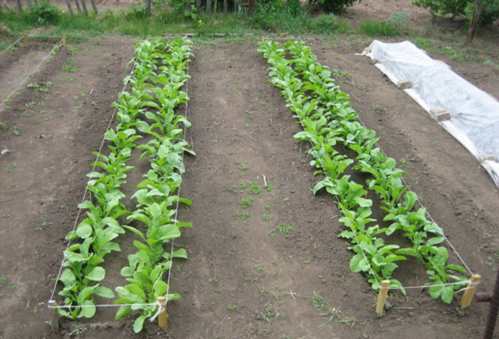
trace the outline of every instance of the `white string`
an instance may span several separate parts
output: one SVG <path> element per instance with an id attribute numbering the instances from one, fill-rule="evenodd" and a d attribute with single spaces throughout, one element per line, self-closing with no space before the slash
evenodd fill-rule
<path id="1" fill-rule="evenodd" d="M 170 288 L 170 284 L 173 267 L 173 262 L 174 262 L 173 258 L 174 246 L 175 238 L 171 240 L 170 252 L 171 264 L 169 271 L 168 270 L 167 285 L 166 296 L 167 298 L 165 302 L 164 307 L 166 309 L 168 302 L 168 296 Z M 184 112 L 184 116 L 187 120 L 189 108 L 189 94 L 188 79 L 185 85 L 185 89 L 187 98 Z M 183 181 L 182 181 L 177 192 L 178 199 L 177 199 L 175 215 L 175 226 L 178 220 L 178 216 L 180 197 Z M 183 129 L 184 141 L 186 137 L 186 126 L 184 123 Z"/>
<path id="2" fill-rule="evenodd" d="M 158 306 L 155 314 L 150 318 L 150 322 L 153 322 L 159 315 L 160 314 L 165 310 L 165 306 L 160 302 L 158 301 L 154 304 Z"/>
<path id="3" fill-rule="evenodd" d="M 113 308 L 125 306 L 151 306 L 158 305 L 158 302 L 152 303 L 145 303 L 123 304 L 103 304 L 81 305 L 60 305 L 49 301 L 48 304 L 48 308 L 53 309 L 74 309 L 95 307 L 96 308 Z"/>
<path id="4" fill-rule="evenodd" d="M 402 286 L 400 287 L 396 286 L 390 287 L 387 289 L 392 290 L 397 290 L 416 289 L 422 289 L 436 287 L 443 287 L 447 286 L 464 285 L 471 284 L 472 286 L 476 286 L 477 284 L 473 282 L 470 281 L 472 280 L 465 280 L 461 281 L 449 283 L 428 284 L 416 286 Z"/>
<path id="5" fill-rule="evenodd" d="M 54 284 L 53 288 L 51 292 L 50 297 L 48 301 L 49 304 L 55 302 L 54 298 L 60 276 L 61 276 L 65 261 L 65 257 L 63 255 Z M 77 214 L 72 227 L 71 232 L 75 230 L 78 224 L 82 211 L 82 209 L 78 208 Z M 106 129 L 107 130 L 110 128 L 114 120 L 117 110 L 113 110 L 111 117 L 108 122 Z M 103 147 L 105 143 L 105 135 L 103 135 L 101 142 L 98 149 L 98 155 L 102 152 Z M 88 186 L 89 185 L 85 184 L 85 188 L 81 200 L 81 202 L 85 201 L 88 193 Z M 91 172 L 95 170 L 97 161 L 99 156 L 97 155 L 92 167 Z M 72 242 L 73 241 L 69 240 L 62 254 L 68 249 Z M 129 75 L 133 75 L 132 74 L 136 66 L 133 63 Z M 124 91 L 128 84 L 128 80 L 124 84 L 120 93 Z M 129 62 L 129 64 L 133 62 L 134 56 Z"/>

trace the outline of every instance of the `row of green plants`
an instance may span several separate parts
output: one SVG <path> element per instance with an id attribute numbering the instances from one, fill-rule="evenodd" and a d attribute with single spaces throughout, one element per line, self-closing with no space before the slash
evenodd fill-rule
<path id="1" fill-rule="evenodd" d="M 128 256 L 128 264 L 121 269 L 121 274 L 126 280 L 128 284 L 115 288 L 118 295 L 116 303 L 123 304 L 118 310 L 116 319 L 121 319 L 133 313 L 137 315 L 132 329 L 137 333 L 142 330 L 145 320 L 154 316 L 158 309 L 156 302 L 159 297 L 166 297 L 167 301 L 179 299 L 179 294 L 170 292 L 168 284 L 165 280 L 165 275 L 170 269 L 174 258 L 187 258 L 187 250 L 180 248 L 170 251 L 165 248 L 167 244 L 181 236 L 181 230 L 186 227 L 191 227 L 191 223 L 178 221 L 176 212 L 180 203 L 190 206 L 191 200 L 178 196 L 182 181 L 182 175 L 185 171 L 183 156 L 185 152 L 194 154 L 184 139 L 184 129 L 191 126 L 185 116 L 176 113 L 176 109 L 187 102 L 188 96 L 182 88 L 189 77 L 187 69 L 191 54 L 191 45 L 189 40 L 177 39 L 170 44 L 168 53 L 164 53 L 164 42 L 157 40 L 155 45 L 142 45 L 137 54 L 144 56 L 140 71 L 142 75 L 140 83 L 135 82 L 135 87 L 140 89 L 145 108 L 144 114 L 147 119 L 139 122 L 138 127 L 139 131 L 148 137 L 148 141 L 138 147 L 141 151 L 141 157 L 149 160 L 150 168 L 144 176 L 132 198 L 136 201 L 136 209 L 126 218 L 135 226 L 124 226 L 138 238 L 132 242 L 137 251 Z"/>
<path id="2" fill-rule="evenodd" d="M 360 122 L 358 114 L 351 106 L 349 96 L 334 83 L 328 68 L 318 63 L 311 49 L 301 41 L 291 41 L 283 45 L 270 41 L 263 41 L 258 48 L 270 65 L 269 73 L 272 83 L 280 89 L 290 110 L 295 113 L 304 130 L 295 135 L 296 140 L 308 142 L 311 146 L 309 153 L 313 159 L 311 163 L 324 178 L 313 187 L 314 194 L 323 189 L 336 198 L 342 215 L 340 222 L 346 227 L 338 236 L 349 240 L 354 254 L 350 262 L 351 271 L 365 273 L 373 289 L 378 290 L 381 280 L 390 280 L 390 287 L 405 292 L 401 283 L 393 277 L 397 268 L 410 257 L 414 257 L 425 266 L 429 282 L 433 287 L 429 289 L 430 296 L 448 303 L 452 302 L 455 292 L 467 283 L 463 266 L 449 263 L 448 249 L 441 245 L 445 240 L 442 229 L 427 218 L 426 210 L 418 205 L 417 195 L 406 187 L 402 179 L 404 172 L 398 168 L 394 159 L 387 156 L 378 146 L 378 138 L 375 131 L 367 128 Z M 378 224 L 373 216 L 373 200 L 368 196 L 375 196 L 384 213 L 383 223 Z M 403 247 L 397 244 L 404 241 L 410 244 Z M 362 178 L 357 183 L 351 176 Z"/>
<path id="3" fill-rule="evenodd" d="M 91 197 L 79 205 L 86 215 L 74 230 L 68 233 L 67 238 L 71 243 L 64 252 L 63 272 L 58 280 L 63 286 L 59 293 L 66 307 L 57 309 L 60 315 L 72 319 L 93 317 L 96 313 L 95 296 L 111 299 L 116 296 L 111 289 L 102 285 L 106 272 L 103 266 L 104 260 L 109 253 L 120 250 L 117 238 L 128 230 L 138 236 L 143 241 L 133 241 L 138 253 L 129 256 L 129 266 L 121 271 L 130 284 L 116 289 L 118 296 L 116 302 L 136 304 L 153 303 L 152 296 L 166 296 L 167 286 L 162 277 L 170 265 L 170 256 L 187 257 L 184 249 L 176 250 L 171 256 L 165 253 L 164 245 L 169 240 L 180 236 L 179 229 L 189 223 L 178 223 L 172 217 L 172 205 L 178 201 L 189 203 L 188 199 L 181 199 L 176 195 L 183 171 L 182 153 L 189 148 L 183 139 L 181 125 L 190 126 L 185 118 L 175 115 L 174 109 L 189 100 L 182 87 L 188 78 L 187 71 L 188 61 L 191 54 L 191 42 L 185 39 L 176 39 L 169 42 L 159 39 L 144 41 L 137 47 L 133 63 L 133 73 L 124 80 L 130 90 L 121 93 L 115 104 L 117 125 L 105 132 L 107 153 L 96 153 L 95 169 L 88 174 L 87 189 Z M 133 167 L 126 164 L 137 147 L 150 159 L 151 167 L 133 197 L 137 200 L 137 208 L 131 212 L 124 204 L 125 195 L 120 189 L 127 178 L 127 174 Z M 120 318 L 125 316 L 132 310 L 140 310 L 142 306 L 128 308 L 122 306 L 116 315 Z M 158 305 L 148 305 L 144 313 L 154 313 Z M 124 224 L 127 222 L 141 223 L 143 230 Z M 140 295 L 144 297 L 126 300 L 127 293 Z M 133 328 L 140 331 L 143 323 L 139 321 Z M 170 294 L 168 298 L 176 298 L 177 294 Z M 139 146 L 139 139 L 147 140 Z"/>

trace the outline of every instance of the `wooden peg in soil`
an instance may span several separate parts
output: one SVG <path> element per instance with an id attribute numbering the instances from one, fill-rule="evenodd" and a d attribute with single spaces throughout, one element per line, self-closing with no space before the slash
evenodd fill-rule
<path id="1" fill-rule="evenodd" d="M 464 293 L 460 301 L 461 310 L 470 306 L 475 294 L 477 285 L 480 283 L 481 276 L 478 274 L 473 274 L 467 287 L 466 288 Z"/>
<path id="2" fill-rule="evenodd" d="M 161 308 L 160 312 L 158 316 L 158 326 L 163 330 L 167 330 L 168 328 L 168 319 L 169 319 L 166 307 L 166 297 L 162 296 L 164 297 L 158 297 L 158 302 Z"/>
<path id="3" fill-rule="evenodd" d="M 377 297 L 376 312 L 379 317 L 383 316 L 384 314 L 384 310 L 385 302 L 387 298 L 388 294 L 390 280 L 385 280 L 381 282 L 381 286 Z"/>

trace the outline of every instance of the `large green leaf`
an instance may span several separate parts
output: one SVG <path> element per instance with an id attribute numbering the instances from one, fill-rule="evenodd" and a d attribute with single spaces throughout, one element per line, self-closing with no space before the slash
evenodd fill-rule
<path id="1" fill-rule="evenodd" d="M 105 270 L 103 267 L 97 266 L 98 267 L 94 267 L 86 276 L 87 279 L 89 280 L 98 282 L 103 280 L 105 277 Z"/>

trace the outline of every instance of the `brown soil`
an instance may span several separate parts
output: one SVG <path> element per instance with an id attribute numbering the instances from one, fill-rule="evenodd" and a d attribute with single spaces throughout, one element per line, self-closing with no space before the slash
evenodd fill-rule
<path id="1" fill-rule="evenodd" d="M 48 60 L 51 45 L 29 42 L 11 51 L 7 51 L 0 54 L 0 112 L 5 108 L 5 102 L 8 98 L 13 96 L 15 92 L 27 85 L 30 78 L 35 73 L 39 71 L 45 60 Z"/>
<path id="2" fill-rule="evenodd" d="M 377 319 L 373 311 L 374 296 L 363 276 L 350 272 L 348 265 L 351 256 L 346 243 L 335 236 L 340 229 L 336 207 L 327 196 L 314 197 L 310 190 L 315 181 L 304 147 L 292 140 L 299 128 L 276 89 L 269 84 L 264 60 L 257 54 L 255 43 L 229 43 L 218 42 L 197 46 L 191 68 L 189 117 L 193 124 L 188 136 L 198 157 L 187 159 L 183 195 L 193 199 L 193 207 L 181 211 L 180 219 L 193 221 L 193 229 L 187 230 L 177 245 L 187 247 L 190 260 L 174 263 L 171 288 L 183 294 L 183 300 L 169 304 L 171 327 L 167 337 L 176 338 L 475 338 L 480 336 L 486 313 L 486 305 L 474 305 L 464 316 L 453 306 L 443 305 L 416 291 L 409 292 L 407 299 L 397 296 L 389 299 L 393 307 L 384 318 Z M 110 37 L 86 43 L 72 56 L 63 53 L 56 58 L 39 80 L 53 83 L 48 93 L 27 92 L 16 98 L 11 115 L 2 118 L 22 132 L 18 137 L 7 131 L 0 138 L 0 145 L 13 151 L 0 158 L 0 273 L 3 278 L 0 287 L 0 338 L 56 338 L 78 333 L 85 338 L 165 337 L 149 324 L 143 335 L 135 336 L 130 332 L 130 322 L 112 322 L 112 310 L 99 311 L 97 317 L 89 322 L 71 323 L 64 321 L 61 331 L 56 329 L 57 322 L 43 303 L 47 300 L 63 247 L 63 237 L 70 228 L 83 187 L 91 156 L 102 136 L 131 53 L 131 42 L 123 38 Z M 382 147 L 405 167 L 409 184 L 420 196 L 431 213 L 472 268 L 483 275 L 482 291 L 490 291 L 499 242 L 496 231 L 499 212 L 496 207 L 498 192 L 477 161 L 404 93 L 391 84 L 365 57 L 354 56 L 351 48 L 332 48 L 326 43 L 314 40 L 312 44 L 321 62 L 346 73 L 339 83 L 352 97 L 352 102 L 367 125 L 379 132 Z M 113 285 L 121 279 L 116 272 L 125 258 L 120 254 L 109 258 L 109 280 Z M 138 168 L 131 176 L 126 189 L 130 190 L 139 179 L 146 164 L 136 163 Z M 62 73 L 62 66 L 70 56 L 79 67 L 76 73 Z M 405 271 L 409 284 L 423 283 L 424 277 Z M 253 181 L 255 193 L 245 186 Z M 32 110 L 25 107 L 28 102 L 34 102 Z M 265 180 L 271 188 L 263 188 Z"/>
<path id="3" fill-rule="evenodd" d="M 71 226 L 82 191 L 92 155 L 91 151 L 96 149 L 101 139 L 112 110 L 111 105 L 121 87 L 128 61 L 132 54 L 132 42 L 128 39 L 117 37 L 107 37 L 81 45 L 74 57 L 64 50 L 37 76 L 32 81 L 36 83 L 52 82 L 47 93 L 32 89 L 27 89 L 18 94 L 10 104 L 11 109 L 2 113 L 0 120 L 9 127 L 0 134 L 0 149 L 8 148 L 10 152 L 0 158 L 0 279 L 0 338 L 54 338 L 53 329 L 57 323 L 46 305 L 53 280 L 59 265 L 63 248 L 63 238 Z M 63 65 L 71 58 L 77 69 L 74 73 L 63 72 Z"/>

